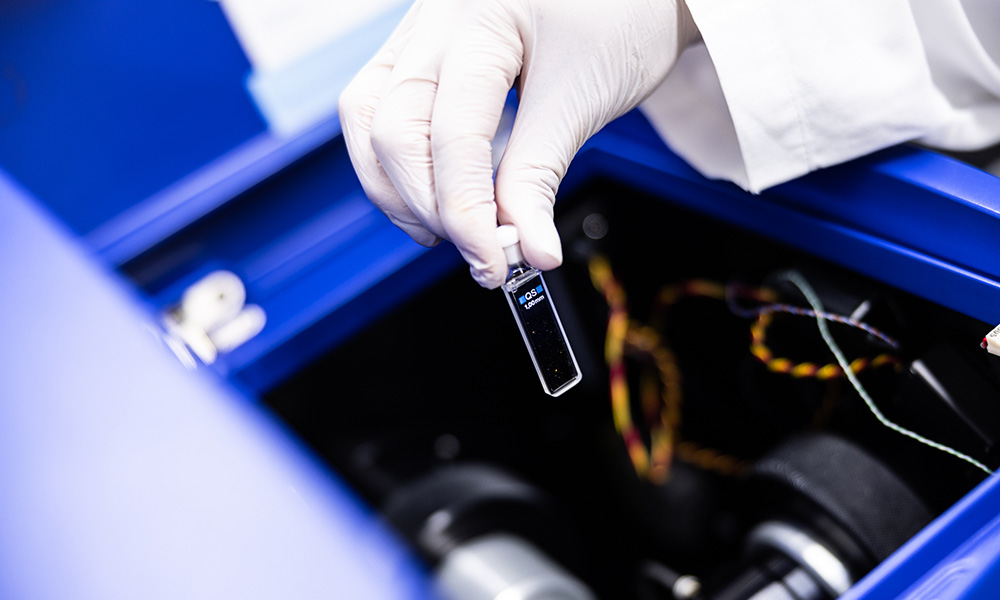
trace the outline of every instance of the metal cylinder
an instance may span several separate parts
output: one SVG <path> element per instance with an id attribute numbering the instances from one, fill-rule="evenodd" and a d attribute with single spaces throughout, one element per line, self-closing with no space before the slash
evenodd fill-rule
<path id="1" fill-rule="evenodd" d="M 446 554 L 438 565 L 435 579 L 440 594 L 447 600 L 597 600 L 593 593 L 571 574 L 525 540 L 508 534 L 498 533 L 478 537 L 456 547 Z"/>

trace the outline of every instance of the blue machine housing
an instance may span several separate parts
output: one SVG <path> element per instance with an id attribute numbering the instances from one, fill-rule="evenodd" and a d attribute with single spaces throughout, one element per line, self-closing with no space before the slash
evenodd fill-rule
<path id="1" fill-rule="evenodd" d="M 134 373 L 150 372 L 148 382 L 176 386 L 225 408 L 210 415 L 231 454 L 208 466 L 187 455 L 164 461 L 166 481 L 186 486 L 184 469 L 217 469 L 216 474 L 245 468 L 243 486 L 291 485 L 306 498 L 300 508 L 283 496 L 261 510 L 276 518 L 274 530 L 292 536 L 280 519 L 293 519 L 317 550 L 344 560 L 340 578 L 320 574 L 321 565 L 306 562 L 298 580 L 367 598 L 430 597 L 423 569 L 334 475 L 315 465 L 307 452 L 254 401 L 307 364 L 461 263 L 453 247 L 421 248 L 387 221 L 365 198 L 353 174 L 334 114 L 294 136 L 273 134 L 244 88 L 250 67 L 216 3 L 157 5 L 63 1 L 45 4 L 13 3 L 0 8 L 0 265 L 5 277 L 0 306 L 9 319 L 2 332 L 0 399 L 11 429 L 0 473 L 5 489 L 17 485 L 23 494 L 5 496 L 0 523 L 22 523 L 17 540 L 4 535 L 3 564 L 36 573 L 46 559 L 46 541 L 76 531 L 78 546 L 61 549 L 59 566 L 86 569 L 95 546 L 111 557 L 127 548 L 128 535 L 103 540 L 88 522 L 125 527 L 118 514 L 99 509 L 100 496 L 84 496 L 84 479 L 102 477 L 114 453 L 134 446 L 88 446 L 95 457 L 78 465 L 79 488 L 31 488 L 43 475 L 58 487 L 66 473 L 52 469 L 53 452 L 71 439 L 46 430 L 44 419 L 70 397 L 108 410 L 83 422 L 94 440 L 121 429 L 115 410 L 124 409 L 153 437 L 166 435 L 171 420 L 209 418 L 197 402 L 166 406 L 167 387 L 155 404 L 134 408 L 142 380 L 121 386 L 93 385 L 100 377 L 75 369 L 89 353 L 104 357 L 102 377 L 118 377 L 109 364 L 128 358 Z M 986 332 L 1000 316 L 1000 180 L 960 162 L 919 148 L 897 147 L 752 195 L 724 182 L 705 179 L 667 148 L 637 111 L 616 121 L 587 143 L 571 167 L 560 194 L 569 194 L 596 178 L 626 182 L 655 196 L 767 236 L 982 321 Z M 847 599 L 987 599 L 1000 589 L 1000 480 L 993 475 L 852 588 Z M 101 336 L 112 329 L 129 339 L 177 301 L 185 288 L 210 270 L 232 270 L 246 283 L 248 300 L 263 307 L 269 319 L 262 333 L 198 374 L 168 368 L 156 350 L 124 353 Z M 180 507 L 236 502 L 230 488 L 219 485 L 172 490 Z M 341 79 L 385 37 L 385 23 L 378 23 L 351 42 L 356 60 L 331 67 Z M 60 591 L 29 577 L 2 577 L 0 590 L 30 596 Z M 53 302 L 24 302 L 26 288 L 100 310 L 67 318 Z M 111 479 L 122 487 L 103 500 L 156 497 L 146 480 Z M 93 580 L 90 592 L 99 597 L 135 597 L 133 588 Z M 176 576 L 241 576 L 238 570 L 207 574 L 191 564 L 166 562 Z M 142 573 L 155 573 L 165 553 L 129 557 Z M 219 530 L 199 529 L 187 543 L 218 541 Z M 42 522 L 63 500 L 69 507 L 61 521 Z M 153 506 L 129 514 L 135 521 L 158 514 Z M 69 386 L 35 385 L 30 382 L 63 377 Z M 295 581 L 275 572 L 268 584 Z M 262 538 L 247 538 L 245 544 L 267 544 Z"/>

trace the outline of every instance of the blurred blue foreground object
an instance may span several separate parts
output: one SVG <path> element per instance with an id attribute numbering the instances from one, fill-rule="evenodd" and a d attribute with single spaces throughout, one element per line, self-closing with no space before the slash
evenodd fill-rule
<path id="1" fill-rule="evenodd" d="M 133 297 L 130 289 L 89 259 L 80 246 L 7 177 L 0 172 L 0 307 L 0 485 L 0 598 L 148 599 L 163 598 L 291 598 L 398 599 L 431 597 L 423 571 L 393 535 L 331 474 L 261 409 L 208 370 L 186 371 L 154 333 L 152 318 Z"/>

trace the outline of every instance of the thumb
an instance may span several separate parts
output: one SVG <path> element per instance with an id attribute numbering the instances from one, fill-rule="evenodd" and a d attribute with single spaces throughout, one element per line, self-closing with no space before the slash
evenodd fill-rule
<path id="1" fill-rule="evenodd" d="M 543 270 L 556 269 L 562 262 L 561 242 L 555 226 L 553 208 L 557 191 L 572 159 L 595 129 L 589 119 L 569 119 L 566 114 L 581 113 L 567 110 L 567 102 L 533 101 L 526 90 L 520 103 L 511 135 L 496 173 L 495 188 L 499 222 L 516 226 L 525 258 L 532 265 Z M 559 97 L 559 94 L 544 94 L 546 98 Z"/>

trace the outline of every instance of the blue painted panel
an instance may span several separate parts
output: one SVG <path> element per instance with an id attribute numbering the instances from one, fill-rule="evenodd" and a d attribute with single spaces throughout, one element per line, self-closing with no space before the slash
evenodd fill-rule
<path id="1" fill-rule="evenodd" d="M 264 125 L 244 86 L 250 68 L 218 4 L 206 1 L 173 3 L 109 1 L 54 0 L 46 2 L 7 2 L 0 4 L 0 164 L 54 211 L 78 234 L 85 234 L 264 131 Z"/>
<path id="2" fill-rule="evenodd" d="M 897 147 L 809 175 L 754 196 L 729 183 L 705 179 L 649 134 L 649 124 L 635 111 L 590 140 L 571 168 L 563 189 L 565 193 L 597 176 L 626 184 L 814 254 L 990 324 L 1000 323 L 1000 265 L 992 258 L 1000 252 L 1000 179 L 976 169 L 922 149 Z"/>
<path id="3" fill-rule="evenodd" d="M 267 132 L 259 134 L 226 154 L 190 173 L 149 197 L 140 199 L 132 206 L 87 234 L 85 240 L 109 264 L 120 266 L 199 220 L 211 212 L 275 174 L 338 134 L 341 130 L 336 120 L 321 122 L 311 129 L 291 138 L 281 138 Z"/>
<path id="4" fill-rule="evenodd" d="M 1000 570 L 1000 475 L 993 475 L 932 523 L 870 573 L 843 596 L 841 600 L 875 600 L 891 598 L 904 600 L 991 600 L 997 597 L 998 574 Z"/>
<path id="5" fill-rule="evenodd" d="M 54 0 L 46 3 L 18 2 L 0 4 L 0 165 L 25 185 L 112 265 L 122 265 L 336 137 L 341 130 L 332 105 L 339 91 L 381 43 L 405 9 L 405 4 L 359 27 L 287 72 L 254 74 L 217 2 L 143 3 Z M 273 113 L 281 95 L 298 94 L 284 103 L 310 106 L 296 131 L 270 130 L 254 101 Z M 248 82 L 258 94 L 252 97 Z"/>

